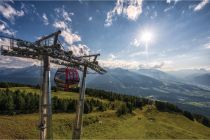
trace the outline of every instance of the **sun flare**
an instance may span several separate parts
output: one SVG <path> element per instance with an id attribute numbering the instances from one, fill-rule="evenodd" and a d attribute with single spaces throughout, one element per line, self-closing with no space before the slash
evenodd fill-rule
<path id="1" fill-rule="evenodd" d="M 144 31 L 143 33 L 142 31 L 141 39 L 143 42 L 148 43 L 152 41 L 153 39 L 153 33 L 150 31 Z"/>

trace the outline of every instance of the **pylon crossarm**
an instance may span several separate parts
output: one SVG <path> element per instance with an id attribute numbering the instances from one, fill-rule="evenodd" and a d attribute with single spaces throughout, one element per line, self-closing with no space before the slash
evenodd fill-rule
<path id="1" fill-rule="evenodd" d="M 96 54 L 83 56 L 78 57 L 74 56 L 72 52 L 70 51 L 66 51 L 62 49 L 61 48 L 62 45 L 61 44 L 58 40 L 58 36 L 61 32 L 59 31 L 47 36 L 46 36 L 39 40 L 33 43 L 31 42 L 25 41 L 20 39 L 16 39 L 9 37 L 8 38 L 14 40 L 12 41 L 16 41 L 16 45 L 18 46 L 14 46 L 14 43 L 10 44 L 9 49 L 7 48 L 2 47 L 2 55 L 16 56 L 19 57 L 26 57 L 30 58 L 35 59 L 39 58 L 40 55 L 47 55 L 55 59 L 60 59 L 60 60 L 68 62 L 75 65 L 87 65 L 87 67 L 101 74 L 105 73 L 106 72 L 103 68 L 98 65 L 96 59 L 100 54 Z M 46 43 L 46 40 L 51 38 L 55 39 L 54 40 L 52 45 Z"/>

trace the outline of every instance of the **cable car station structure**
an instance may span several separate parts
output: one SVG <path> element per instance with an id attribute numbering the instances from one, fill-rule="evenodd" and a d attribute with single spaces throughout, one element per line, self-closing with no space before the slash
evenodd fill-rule
<path id="1" fill-rule="evenodd" d="M 40 139 L 44 140 L 53 138 L 52 129 L 52 115 L 51 92 L 50 69 L 50 63 L 53 63 L 59 65 L 68 67 L 72 67 L 82 71 L 82 76 L 80 84 L 79 99 L 77 105 L 76 113 L 76 117 L 73 129 L 72 139 L 80 139 L 81 132 L 82 126 L 82 117 L 84 109 L 85 89 L 85 85 L 86 75 L 88 71 L 94 71 L 100 74 L 104 74 L 106 71 L 98 65 L 97 57 L 101 54 L 96 54 L 77 57 L 73 55 L 72 51 L 65 51 L 61 43 L 58 38 L 62 31 L 58 31 L 33 42 L 31 42 L 11 37 L 0 36 L 2 38 L 9 39 L 10 43 L 9 45 L 4 45 L 0 44 L 1 46 L 1 55 L 8 56 L 27 58 L 41 60 L 42 68 L 42 79 L 40 99 L 40 104 L 39 108 L 40 114 L 40 122 L 39 126 L 40 132 Z"/>

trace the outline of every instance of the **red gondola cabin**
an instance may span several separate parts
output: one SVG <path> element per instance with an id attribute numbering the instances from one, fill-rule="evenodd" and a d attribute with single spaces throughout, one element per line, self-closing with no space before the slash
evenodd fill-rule
<path id="1" fill-rule="evenodd" d="M 55 82 L 57 87 L 61 89 L 68 90 L 72 88 L 74 88 L 78 86 L 80 80 L 78 71 L 76 71 L 78 70 L 74 68 L 70 68 L 66 67 L 67 68 L 59 68 L 56 73 L 54 79 Z"/>

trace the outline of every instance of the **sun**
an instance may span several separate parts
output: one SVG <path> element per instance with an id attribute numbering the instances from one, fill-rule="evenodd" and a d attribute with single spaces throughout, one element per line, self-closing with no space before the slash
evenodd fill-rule
<path id="1" fill-rule="evenodd" d="M 154 32 L 153 31 L 148 29 L 144 29 L 140 34 L 140 40 L 144 46 L 145 48 L 145 53 L 148 59 L 149 53 L 149 48 L 154 41 Z"/>
<path id="2" fill-rule="evenodd" d="M 152 41 L 153 39 L 153 33 L 150 31 L 146 30 L 142 32 L 141 36 L 141 40 L 146 43 L 148 43 Z"/>

